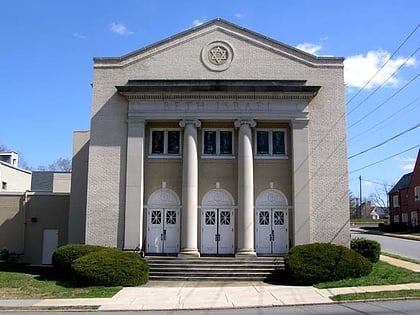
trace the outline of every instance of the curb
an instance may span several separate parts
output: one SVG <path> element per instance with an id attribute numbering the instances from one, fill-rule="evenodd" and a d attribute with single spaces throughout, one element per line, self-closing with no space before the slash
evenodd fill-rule
<path id="1" fill-rule="evenodd" d="M 404 234 L 387 233 L 375 231 L 367 230 L 359 228 L 352 228 L 351 226 L 350 231 L 352 231 L 367 234 L 377 235 L 390 237 L 404 239 L 409 240 L 420 241 L 420 236 L 416 236 Z"/>

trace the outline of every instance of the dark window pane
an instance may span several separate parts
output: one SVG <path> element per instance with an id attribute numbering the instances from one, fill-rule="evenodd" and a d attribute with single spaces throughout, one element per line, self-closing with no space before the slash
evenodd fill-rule
<path id="1" fill-rule="evenodd" d="M 220 131 L 220 154 L 232 154 L 233 150 L 232 149 L 232 131 Z"/>
<path id="2" fill-rule="evenodd" d="M 257 154 L 269 154 L 269 132 L 267 131 L 257 131 Z"/>
<path id="3" fill-rule="evenodd" d="M 204 131 L 204 154 L 216 154 L 216 131 Z"/>
<path id="4" fill-rule="evenodd" d="M 152 131 L 152 154 L 163 154 L 164 152 L 164 131 Z"/>
<path id="5" fill-rule="evenodd" d="M 178 131 L 168 131 L 168 154 L 179 154 L 180 152 L 180 132 Z"/>
<path id="6" fill-rule="evenodd" d="M 280 131 L 274 131 L 273 134 L 273 154 L 285 154 L 285 141 L 284 136 L 285 136 L 284 132 Z"/>

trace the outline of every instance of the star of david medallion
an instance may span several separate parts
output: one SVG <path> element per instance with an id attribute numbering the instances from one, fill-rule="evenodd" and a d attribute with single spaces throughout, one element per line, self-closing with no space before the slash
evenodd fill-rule
<path id="1" fill-rule="evenodd" d="M 204 65 L 210 70 L 215 71 L 222 71 L 227 70 L 230 66 L 233 60 L 234 56 L 234 51 L 231 45 L 225 42 L 221 41 L 216 41 L 209 44 L 202 49 L 201 56 L 201 60 Z"/>
<path id="2" fill-rule="evenodd" d="M 225 63 L 227 59 L 228 53 L 228 51 L 224 48 L 220 46 L 217 46 L 209 51 L 209 55 L 208 57 L 210 62 L 216 65 L 220 65 Z"/>

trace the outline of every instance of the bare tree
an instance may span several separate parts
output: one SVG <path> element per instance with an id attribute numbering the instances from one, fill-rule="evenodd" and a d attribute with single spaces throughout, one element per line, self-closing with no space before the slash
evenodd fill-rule
<path id="1" fill-rule="evenodd" d="M 71 160 L 67 158 L 59 158 L 47 166 L 41 165 L 42 166 L 38 166 L 37 170 L 44 171 L 57 171 L 70 172 L 72 169 Z"/>
<path id="2" fill-rule="evenodd" d="M 349 196 L 350 212 L 350 216 L 352 219 L 357 218 L 359 217 L 358 212 L 358 198 L 352 193 L 354 192 L 349 191 Z"/>
<path id="3" fill-rule="evenodd" d="M 374 192 L 370 194 L 369 198 L 375 205 L 384 209 L 388 209 L 388 194 L 389 190 L 394 186 L 392 185 L 388 185 L 384 183 L 383 183 L 376 188 Z"/>

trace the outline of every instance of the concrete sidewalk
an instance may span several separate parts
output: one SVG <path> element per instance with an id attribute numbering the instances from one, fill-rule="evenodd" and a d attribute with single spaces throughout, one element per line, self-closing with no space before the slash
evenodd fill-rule
<path id="1" fill-rule="evenodd" d="M 318 289 L 311 286 L 292 286 L 274 285 L 261 282 L 205 282 L 183 281 L 176 282 L 152 281 L 144 286 L 124 288 L 111 298 L 81 299 L 55 299 L 33 300 L 0 300 L 0 309 L 5 309 L 70 308 L 74 309 L 81 308 L 99 307 L 99 310 L 169 310 L 206 309 L 217 308 L 221 309 L 251 307 L 266 307 L 288 305 L 321 304 L 333 303 L 330 297 L 340 294 L 403 290 L 420 289 L 420 283 L 359 287 L 324 289 Z M 407 269 L 420 270 L 420 265 L 409 263 L 381 255 L 382 259 Z"/>
<path id="2" fill-rule="evenodd" d="M 90 299 L 56 299 L 34 300 L 0 300 L 0 309 L 69 309 L 75 309 L 98 308 L 103 311 L 158 310 L 219 309 L 254 307 L 267 307 L 289 305 L 322 304 L 335 303 L 329 298 L 337 294 L 420 289 L 420 283 L 412 284 L 325 289 L 319 289 L 309 286 L 282 286 L 266 284 L 261 282 L 224 282 L 220 283 L 210 282 L 177 282 L 173 283 L 161 282 L 151 282 L 145 286 L 124 288 L 112 298 Z"/>

